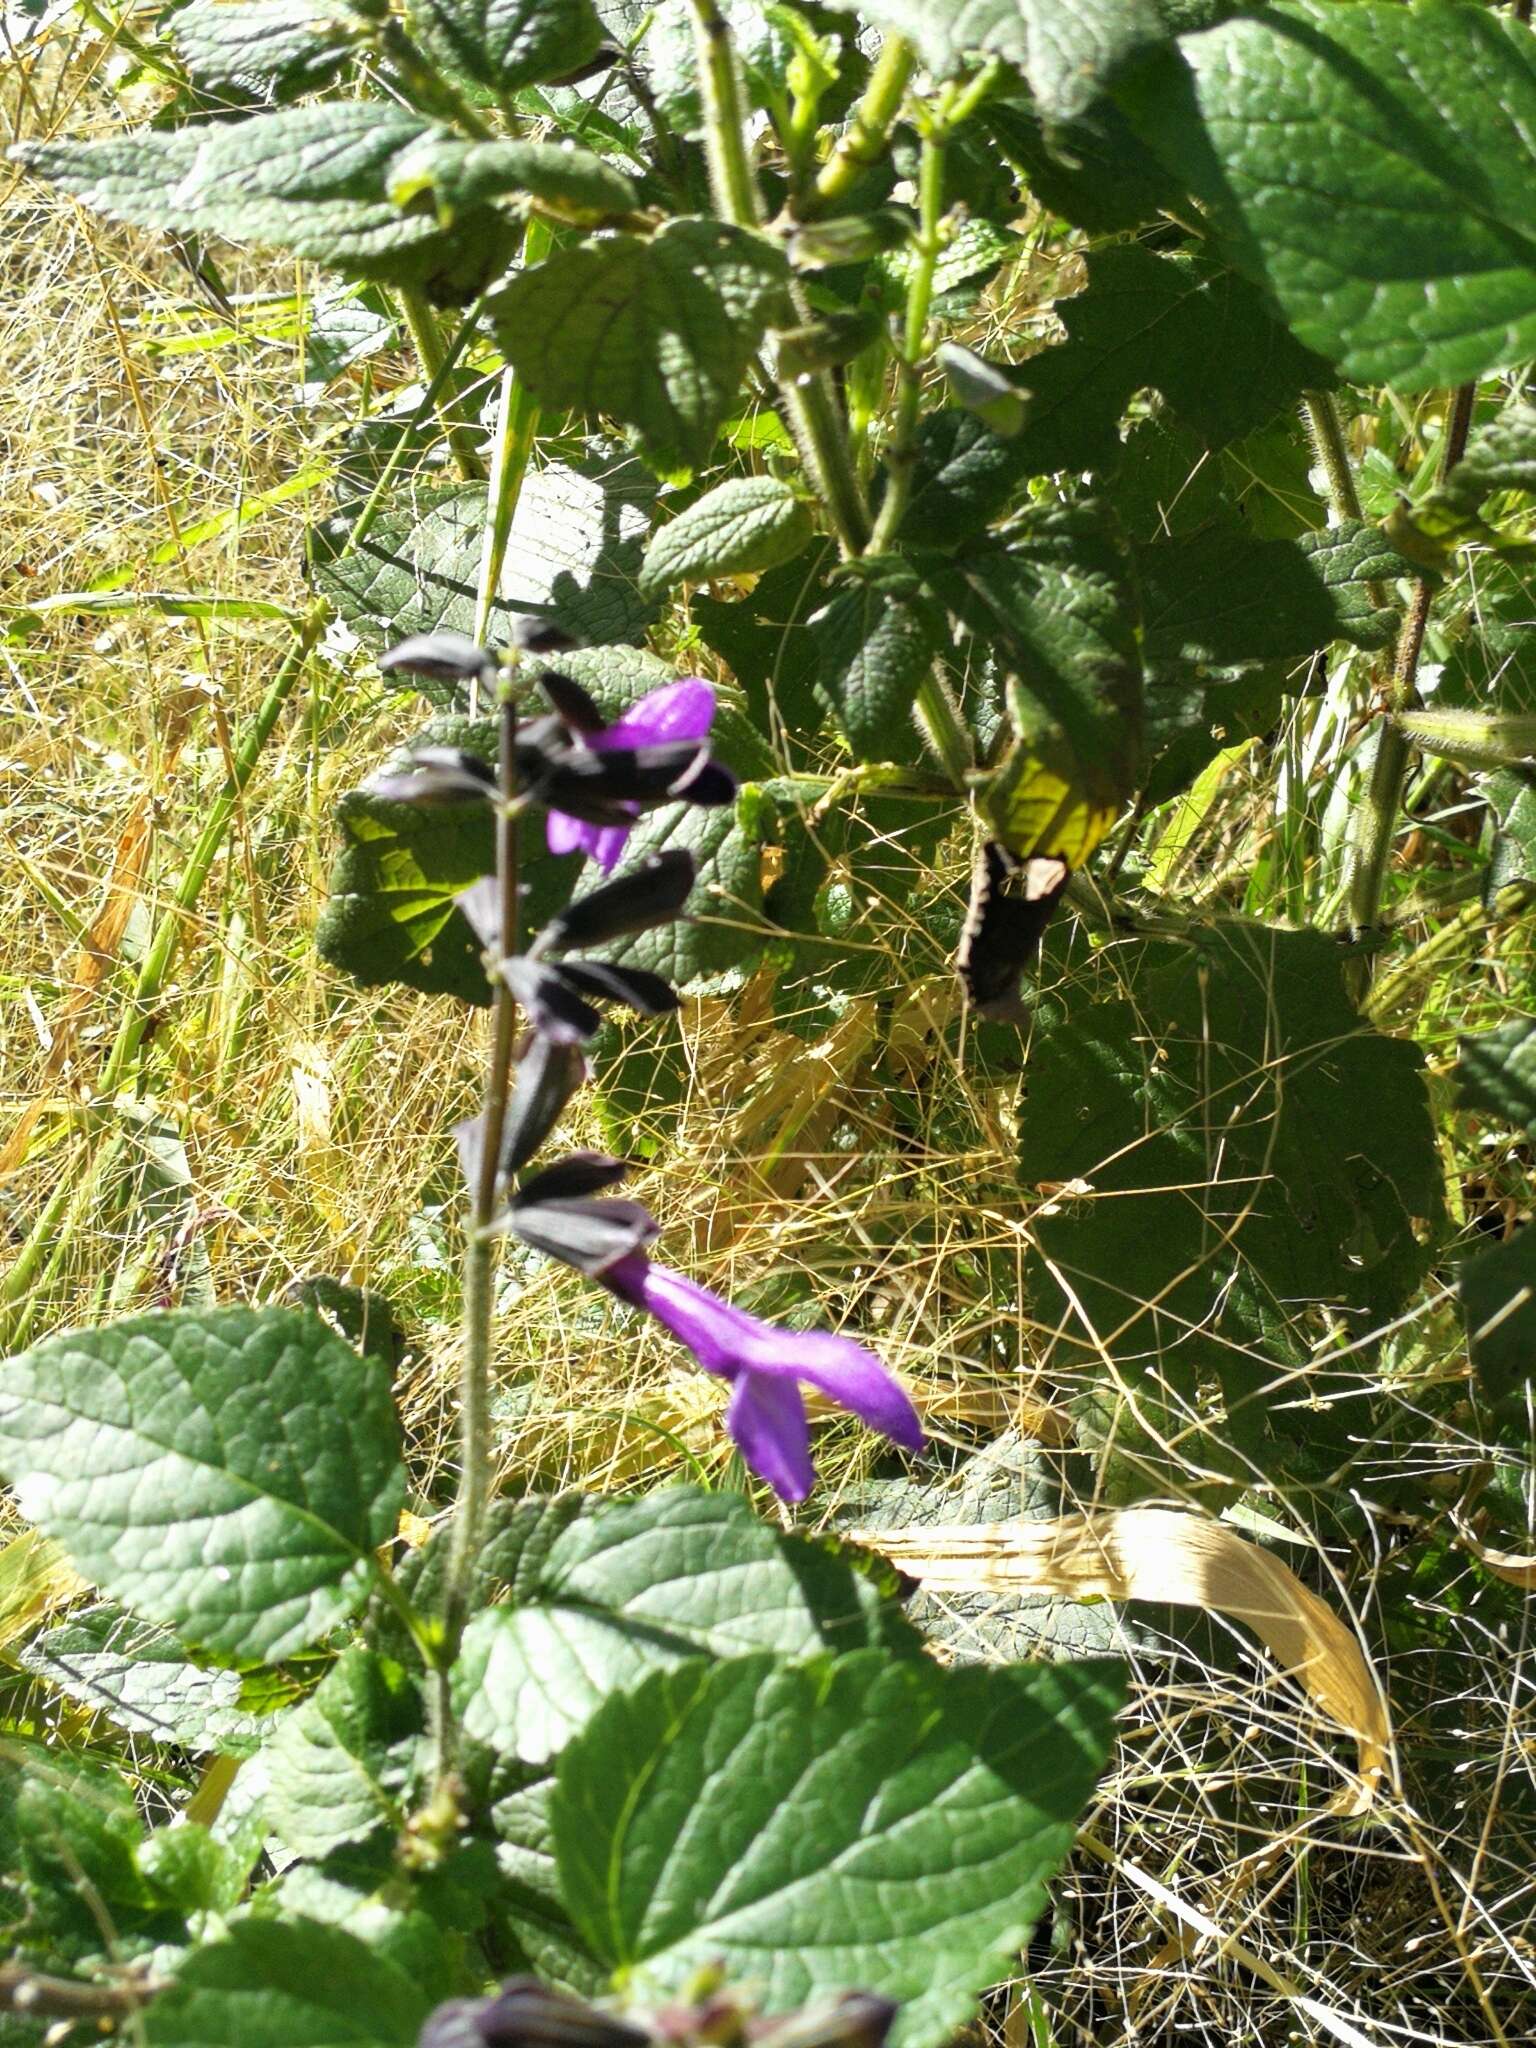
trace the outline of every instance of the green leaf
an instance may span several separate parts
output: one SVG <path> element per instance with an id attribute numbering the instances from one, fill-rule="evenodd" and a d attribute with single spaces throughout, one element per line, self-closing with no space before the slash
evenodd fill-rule
<path id="1" fill-rule="evenodd" d="M 232 1843 L 216 1838 L 206 1826 L 180 1818 L 175 1825 L 164 1826 L 151 1833 L 140 1846 L 138 1859 L 141 1870 L 178 1912 L 189 1917 L 196 1914 L 227 1914 L 240 1904 L 245 1892 L 253 1859 Z"/>
<path id="2" fill-rule="evenodd" d="M 191 1951 L 177 1968 L 172 1986 L 155 2001 L 142 2023 L 147 2048 L 413 2048 L 431 2000 L 416 1976 L 346 1931 L 307 1920 L 286 1921 L 248 1918 L 232 1926 L 225 1940 Z"/>
<path id="3" fill-rule="evenodd" d="M 375 1369 L 312 1315 L 287 1309 L 232 1309 L 143 1315 L 98 1329 L 55 1336 L 0 1365 L 0 1466 L 26 1516 L 61 1544 L 82 1574 L 143 1618 L 172 1626 L 189 1642 L 235 1657 L 275 1661 L 305 1647 L 357 1609 L 372 1575 L 372 1552 L 393 1537 L 405 1489 L 390 1389 Z"/>
<path id="4" fill-rule="evenodd" d="M 1521 1425 L 1528 1420 L 1529 1385 L 1536 1370 L 1536 1234 L 1528 1224 L 1512 1237 L 1464 1264 L 1459 1275 L 1459 1292 L 1471 1360 L 1479 1384 L 1493 1405 Z"/>
<path id="5" fill-rule="evenodd" d="M 602 24 L 589 0 L 408 0 L 408 20 L 424 48 L 452 75 L 501 93 L 560 78 L 580 68 L 595 53 L 603 38 Z"/>
<path id="6" fill-rule="evenodd" d="M 1011 373 L 1030 401 L 1025 429 L 1014 445 L 1022 474 L 1111 468 L 1119 457 L 1118 424 L 1134 392 L 1151 385 L 1177 416 L 1215 449 L 1254 431 L 1292 404 L 1303 390 L 1332 382 L 1326 365 L 1295 341 L 1269 310 L 1260 292 L 1233 272 L 1198 256 L 1164 255 L 1131 244 L 1089 252 L 1085 289 L 1054 307 L 1068 335 L 1065 342 L 1031 357 Z"/>
<path id="7" fill-rule="evenodd" d="M 1329 1416 L 1288 1401 L 1273 1364 L 1306 1356 L 1324 1311 L 1362 1342 L 1404 1305 L 1423 1274 L 1443 1218 L 1442 1180 L 1417 1048 L 1365 1026 L 1344 992 L 1338 946 L 1325 936 L 1232 923 L 1209 926 L 1194 947 L 1149 945 L 1138 962 L 1122 957 L 1114 999 L 1103 1000 L 1090 975 L 1068 985 L 1066 1006 L 1035 1033 L 1019 1130 L 1023 1179 L 1074 1190 L 1036 1220 L 1029 1269 L 1031 1311 L 1053 1334 L 1056 1361 L 1101 1373 L 1106 1355 L 1158 1400 L 1170 1389 L 1170 1426 L 1201 1429 L 1201 1455 L 1222 1456 L 1188 1406 L 1203 1375 L 1219 1379 L 1227 1396 L 1226 1434 L 1262 1462 L 1280 1455 L 1265 1431 L 1323 1429 Z"/>
<path id="8" fill-rule="evenodd" d="M 837 597 L 815 623 L 818 657 L 815 683 L 818 696 L 834 714 L 857 760 L 905 763 L 921 757 L 922 749 L 911 716 L 916 695 L 948 637 L 942 609 L 926 596 L 917 577 L 893 558 L 885 564 L 873 564 L 852 589 Z"/>
<path id="9" fill-rule="evenodd" d="M 1463 630 L 1449 650 L 1434 703 L 1520 713 L 1536 711 L 1536 638 L 1530 627 L 1536 616 L 1536 572 L 1526 565 L 1479 555 L 1472 559 L 1471 608 Z"/>
<path id="10" fill-rule="evenodd" d="M 785 483 L 769 476 L 729 479 L 693 503 L 655 534 L 648 545 L 639 581 L 643 594 L 661 596 L 674 585 L 767 570 L 793 559 L 810 540 L 812 529 L 808 508 Z"/>
<path id="11" fill-rule="evenodd" d="M 1516 1016 L 1486 1035 L 1459 1038 L 1456 1072 L 1458 1106 L 1464 1110 L 1484 1112 L 1500 1122 L 1528 1133 L 1536 1133 L 1536 1017 Z"/>
<path id="12" fill-rule="evenodd" d="M 1071 122 L 1046 124 L 1028 102 L 992 95 L 979 108 L 978 121 L 1042 207 L 1092 234 L 1104 235 L 1142 226 L 1182 196 L 1179 184 L 1138 139 L 1121 109 L 1109 97 L 1098 98 Z"/>
<path id="13" fill-rule="evenodd" d="M 508 140 L 472 141 L 440 134 L 429 136 L 394 159 L 389 170 L 389 196 L 397 206 L 408 207 L 423 194 L 429 194 L 440 225 L 447 228 L 461 212 L 509 195 L 537 198 L 575 218 L 600 218 L 634 209 L 640 201 L 632 181 L 593 152 L 573 144 Z"/>
<path id="14" fill-rule="evenodd" d="M 271 1778 L 264 1809 L 276 1835 L 300 1856 L 319 1858 L 346 1844 L 361 1841 L 383 1826 L 398 1832 L 404 1821 L 401 1799 L 423 1722 L 422 1702 L 414 1683 L 399 1667 L 367 1650 L 356 1647 L 346 1650 L 311 1696 L 283 1718 L 263 1754 Z"/>
<path id="15" fill-rule="evenodd" d="M 516 1605 L 491 1607 L 472 1620 L 454 1676 L 455 1700 L 467 1736 L 531 1764 L 542 1764 L 565 1746 L 611 1693 L 702 1653 L 724 1658 L 761 1650 L 793 1658 L 878 1645 L 915 1655 L 922 1645 L 878 1588 L 847 1560 L 822 1545 L 768 1529 L 740 1497 L 678 1487 L 632 1503 L 602 1503 L 563 1527 L 516 1591 Z"/>
<path id="16" fill-rule="evenodd" d="M 891 2038 L 895 2048 L 937 2048 L 973 2016 L 976 1995 L 1013 1971 L 1107 1754 L 1124 1686 L 1120 1666 L 1106 1663 L 949 1671 L 868 1651 L 795 1669 L 767 1656 L 681 1666 L 610 1699 L 561 1757 L 551 1812 L 561 1877 L 575 1923 L 596 1954 L 643 1994 L 675 1991 L 706 1962 L 757 1985 L 764 2012 L 783 2012 L 855 1985 L 902 2003 Z"/>
<path id="17" fill-rule="evenodd" d="M 522 617 L 547 619 L 581 640 L 599 644 L 640 640 L 655 609 L 640 594 L 636 581 L 656 490 L 642 464 L 626 459 L 604 461 L 594 456 L 576 464 L 555 463 L 524 478 L 488 632 L 493 643 L 508 640 Z M 436 485 L 400 493 L 352 553 L 341 555 L 359 508 L 351 507 L 318 531 L 312 543 L 315 584 L 370 648 L 378 652 L 410 635 L 440 630 L 469 633 L 473 627 L 486 520 L 484 486 Z"/>
<path id="18" fill-rule="evenodd" d="M 1256 540 L 1240 525 L 1222 522 L 1180 539 L 1159 542 L 1136 551 L 1142 579 L 1146 653 L 1151 661 L 1227 665 L 1301 658 L 1340 639 L 1368 649 L 1389 645 L 1397 632 L 1397 611 L 1374 603 L 1367 585 L 1413 573 L 1412 566 L 1387 545 L 1378 530 L 1351 522 L 1288 541 Z"/>
<path id="19" fill-rule="evenodd" d="M 99 1957 L 109 1949 L 117 1960 L 143 1953 L 156 1944 L 185 1938 L 181 1917 L 141 1869 L 138 1855 L 145 1835 L 132 1791 L 111 1769 L 62 1763 L 22 1772 L 15 1798 L 15 1821 L 20 1851 L 20 1876 L 28 1907 L 27 1933 L 49 1953 L 74 1962 Z"/>
<path id="20" fill-rule="evenodd" d="M 543 405 L 614 418 L 636 429 L 643 452 L 664 468 L 703 466 L 783 292 L 788 273 L 783 253 L 766 239 L 723 222 L 685 218 L 671 221 L 649 240 L 621 237 L 566 250 L 517 275 L 490 305 L 499 341 L 519 377 Z"/>
<path id="21" fill-rule="evenodd" d="M 511 217 L 483 207 L 469 210 L 445 233 L 432 216 L 403 214 L 388 196 L 389 168 L 395 156 L 435 131 L 419 117 L 401 108 L 357 101 L 292 107 L 238 121 L 146 135 L 115 135 L 97 142 L 24 145 L 17 153 L 28 169 L 99 210 L 141 226 L 255 242 L 365 277 L 419 287 L 458 299 L 467 299 L 512 259 L 522 231 Z"/>
<path id="22" fill-rule="evenodd" d="M 1470 435 L 1464 455 L 1424 498 L 1400 505 L 1386 521 L 1386 530 L 1395 541 L 1426 559 L 1433 566 L 1442 565 L 1447 549 L 1474 540 L 1496 547 L 1505 544 L 1503 536 L 1485 524 L 1478 512 L 1488 498 L 1501 492 L 1536 493 L 1536 407 L 1515 399 Z M 1512 543 L 1518 550 L 1530 545 L 1518 534 Z"/>
<path id="23" fill-rule="evenodd" d="M 1167 31 L 1155 0 L 828 0 L 838 11 L 855 11 L 888 32 L 908 38 L 917 47 L 926 68 L 939 77 L 958 70 L 967 56 L 997 56 L 1023 73 L 1043 114 L 1051 120 L 1069 120 L 1084 111 L 1109 79 L 1128 63 L 1166 39 Z"/>
<path id="24" fill-rule="evenodd" d="M 816 635 L 809 622 L 829 598 L 825 575 L 836 559 L 833 543 L 823 539 L 813 543 L 803 556 L 764 575 L 750 593 L 729 603 L 698 594 L 691 601 L 691 614 L 706 644 L 724 660 L 744 692 L 749 717 L 759 733 L 787 741 L 795 752 L 818 733 L 822 720 L 811 682 L 817 662 Z"/>
<path id="25" fill-rule="evenodd" d="M 201 1754 L 214 1749 L 244 1755 L 256 1749 L 265 1727 L 262 1718 L 241 1709 L 241 1677 L 231 1669 L 203 1669 L 189 1662 L 185 1648 L 169 1633 L 135 1620 L 117 1606 L 101 1604 L 34 1638 L 22 1658 L 23 1665 L 78 1703 L 106 1715 L 119 1729 Z"/>
<path id="26" fill-rule="evenodd" d="M 1021 462 L 1015 438 L 1003 438 L 978 417 L 952 406 L 925 416 L 919 428 L 911 495 L 901 524 L 902 539 L 918 546 L 950 546 L 965 541 L 1006 509 L 1027 476 L 1027 458 Z"/>
<path id="27" fill-rule="evenodd" d="M 1457 384 L 1536 354 L 1536 229 L 1530 204 L 1531 137 L 1536 131 L 1536 46 L 1526 25 L 1479 7 L 1331 3 L 1257 9 L 1188 39 L 1121 83 L 1116 93 L 1143 139 L 1202 203 L 1236 265 L 1270 292 L 1301 343 L 1336 361 L 1351 379 L 1413 391 Z"/>
<path id="28" fill-rule="evenodd" d="M 340 0 L 193 0 L 170 17 L 169 28 L 175 47 L 187 69 L 204 89 L 213 94 L 258 92 L 281 101 L 324 87 L 340 73 L 358 46 L 375 35 L 374 26 Z"/>

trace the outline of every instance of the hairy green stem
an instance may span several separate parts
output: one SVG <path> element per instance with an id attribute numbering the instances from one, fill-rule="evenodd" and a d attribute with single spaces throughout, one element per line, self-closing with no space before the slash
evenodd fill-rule
<path id="1" fill-rule="evenodd" d="M 1303 419 L 1315 452 L 1324 471 L 1331 505 L 1336 517 L 1358 521 L 1362 518 L 1362 508 L 1342 427 L 1330 393 L 1310 390 L 1302 398 Z"/>
<path id="2" fill-rule="evenodd" d="M 904 38 L 892 35 L 885 40 L 848 126 L 818 174 L 813 188 L 796 210 L 805 219 L 830 211 L 848 195 L 862 173 L 883 155 L 916 66 L 916 52 Z"/>
<path id="3" fill-rule="evenodd" d="M 446 348 L 432 307 L 420 293 L 403 287 L 398 291 L 401 308 L 426 379 L 439 388 L 438 417 L 458 472 L 465 482 L 485 481 L 486 470 L 478 448 L 475 428 L 459 409 L 459 396 L 451 371 L 445 373 Z"/>
<path id="4" fill-rule="evenodd" d="M 1358 935 L 1378 926 L 1388 865 L 1402 807 L 1403 792 L 1413 745 L 1397 721 L 1397 715 L 1417 705 L 1417 673 L 1433 594 L 1431 584 L 1421 579 L 1415 586 L 1398 640 L 1379 722 L 1378 742 L 1368 787 L 1356 814 L 1346 885 L 1350 926 Z M 1476 394 L 1475 383 L 1462 386 L 1454 393 L 1446 418 L 1439 473 L 1442 481 L 1461 459 L 1466 446 Z M 1371 968 L 1370 956 L 1363 956 L 1358 975 L 1368 980 Z"/>
<path id="5" fill-rule="evenodd" d="M 460 1472 L 449 1541 L 442 1610 L 442 1636 L 434 1713 L 435 1777 L 439 1793 L 447 1794 L 456 1768 L 457 1734 L 449 1699 L 448 1676 L 458 1651 L 469 1606 L 475 1564 L 480 1551 L 491 1483 L 490 1403 L 495 1266 L 494 1226 L 500 1194 L 500 1166 L 518 1014 L 511 991 L 498 971 L 494 978 L 491 1038 L 483 1091 L 478 1156 L 467 1222 L 463 1272 L 463 1346 L 460 1381 Z M 495 865 L 500 913 L 497 966 L 518 951 L 518 871 L 516 739 L 517 719 L 510 671 L 502 671 Z"/>

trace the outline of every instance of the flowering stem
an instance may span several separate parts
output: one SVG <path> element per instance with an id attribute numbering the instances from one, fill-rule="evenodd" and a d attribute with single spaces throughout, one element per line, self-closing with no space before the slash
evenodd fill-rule
<path id="1" fill-rule="evenodd" d="M 460 1472 L 454 1511 L 450 1527 L 434 1705 L 435 1775 L 438 1794 L 448 1795 L 454 1773 L 457 1742 L 449 1697 L 449 1675 L 462 1638 L 475 1562 L 480 1550 L 491 1481 L 490 1407 L 491 1347 L 495 1259 L 492 1229 L 497 1212 L 498 1176 L 517 1024 L 517 1004 L 499 973 L 494 982 L 490 1048 L 483 1091 L 478 1157 L 466 1230 L 463 1275 L 463 1344 L 460 1383 Z M 510 958 L 518 949 L 518 874 L 516 737 L 517 719 L 510 672 L 501 671 L 496 867 L 500 912 L 499 957 Z"/>

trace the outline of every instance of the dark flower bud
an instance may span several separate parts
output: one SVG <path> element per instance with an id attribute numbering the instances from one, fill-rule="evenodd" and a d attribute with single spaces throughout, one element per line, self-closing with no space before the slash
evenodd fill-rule
<path id="1" fill-rule="evenodd" d="M 512 626 L 511 637 L 515 646 L 526 653 L 546 654 L 570 651 L 581 643 L 569 630 L 552 618 L 533 614 L 525 614 L 518 617 Z"/>
<path id="2" fill-rule="evenodd" d="M 537 1153 L 564 1108 L 586 1077 L 586 1063 L 577 1045 L 558 1043 L 536 1032 L 528 1033 L 518 1063 L 505 1117 L 501 1171 L 507 1175 L 515 1173 Z"/>
<path id="3" fill-rule="evenodd" d="M 622 1180 L 627 1170 L 625 1163 L 613 1156 L 589 1151 L 577 1151 L 543 1168 L 522 1182 L 513 1198 L 515 1204 L 575 1199 L 592 1196 Z"/>
<path id="4" fill-rule="evenodd" d="M 882 2048 L 900 2007 L 891 2001 L 868 1992 L 850 1991 L 829 2005 L 810 2007 L 753 2031 L 754 2048 Z"/>
<path id="5" fill-rule="evenodd" d="M 574 734 L 589 734 L 604 730 L 607 722 L 602 712 L 588 692 L 571 678 L 557 671 L 546 669 L 538 677 L 539 687 L 560 718 Z"/>
<path id="6" fill-rule="evenodd" d="M 664 1014 L 678 1008 L 680 999 L 675 989 L 662 977 L 647 970 L 602 962 L 567 960 L 561 963 L 558 971 L 566 982 L 594 1001 L 609 1000 L 618 1002 L 647 1017 Z"/>
<path id="7" fill-rule="evenodd" d="M 400 766 L 385 769 L 367 780 L 363 786 L 369 794 L 388 800 L 426 806 L 448 805 L 489 800 L 495 795 L 496 779 L 494 771 L 476 756 L 451 748 L 429 747 L 408 754 Z"/>
<path id="8" fill-rule="evenodd" d="M 535 953 L 604 943 L 618 936 L 645 930 L 674 918 L 682 909 L 693 886 L 695 871 L 692 855 L 685 849 L 673 849 L 647 859 L 639 867 L 575 899 L 546 926 L 533 947 Z"/>
<path id="9" fill-rule="evenodd" d="M 547 1176 L 537 1175 L 515 1195 L 506 1217 L 507 1226 L 523 1243 L 596 1279 L 620 1261 L 642 1251 L 659 1237 L 659 1226 L 641 1204 L 627 1199 L 584 1195 L 539 1200 L 530 1190 Z M 566 1161 L 548 1170 L 558 1181 Z"/>
<path id="10" fill-rule="evenodd" d="M 561 970 L 521 955 L 500 961 L 496 969 L 527 1014 L 535 1031 L 561 1045 L 576 1045 L 596 1034 L 602 1023 L 601 1013 L 583 998 Z"/>
<path id="11" fill-rule="evenodd" d="M 418 2048 L 649 2048 L 646 2034 L 570 1995 L 547 1988 L 532 1977 L 509 1979 L 496 1997 L 488 1999 L 455 1999 L 438 2006 L 428 2017 L 419 2036 Z"/>
<path id="12" fill-rule="evenodd" d="M 633 826 L 635 809 L 677 800 L 712 808 L 734 800 L 736 784 L 729 772 L 709 757 L 705 744 L 693 740 L 635 748 L 583 748 L 580 743 L 547 747 L 535 752 L 520 735 L 519 765 L 534 793 L 549 806 L 581 821 L 598 825 Z"/>
<path id="13" fill-rule="evenodd" d="M 441 631 L 408 637 L 380 657 L 379 666 L 384 674 L 400 672 L 425 676 L 440 681 L 470 681 L 476 678 L 487 679 L 494 675 L 497 665 L 494 655 L 467 637 L 453 632 Z"/>

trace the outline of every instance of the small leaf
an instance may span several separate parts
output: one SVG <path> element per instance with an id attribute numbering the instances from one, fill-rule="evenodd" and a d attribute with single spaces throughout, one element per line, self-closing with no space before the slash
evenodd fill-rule
<path id="1" fill-rule="evenodd" d="M 810 539 L 812 528 L 808 509 L 786 484 L 767 476 L 730 479 L 704 495 L 656 533 L 648 545 L 639 581 L 642 593 L 657 597 L 676 584 L 764 571 L 794 558 Z"/>
<path id="2" fill-rule="evenodd" d="M 1026 408 L 1024 397 L 1003 372 L 970 350 L 954 343 L 943 343 L 937 351 L 937 359 L 956 403 L 982 420 L 995 433 L 1007 440 L 1016 435 L 1024 423 Z"/>
<path id="3" fill-rule="evenodd" d="M 917 577 L 892 562 L 883 574 L 878 570 L 836 599 L 813 624 L 818 650 L 815 684 L 818 695 L 835 715 L 856 759 L 908 763 L 921 757 L 921 743 L 910 719 L 916 695 L 948 637 L 942 608 L 924 593 Z"/>
<path id="4" fill-rule="evenodd" d="M 1536 46 L 1526 24 L 1481 8 L 1315 3 L 1248 11 L 1157 56 L 1116 90 L 1140 136 L 1201 202 L 1237 266 L 1272 295 L 1300 342 L 1337 362 L 1351 379 L 1412 391 L 1461 383 L 1536 354 L 1536 241 L 1530 204 L 1531 136 L 1536 130 Z"/>
<path id="5" fill-rule="evenodd" d="M 187 69 L 207 92 L 215 94 L 258 92 L 280 101 L 322 88 L 337 76 L 357 48 L 375 33 L 371 23 L 340 0 L 193 0 L 169 17 L 170 35 Z"/>
<path id="6" fill-rule="evenodd" d="M 1155 0 L 830 0 L 837 9 L 857 12 L 889 33 L 911 39 L 929 71 L 939 78 L 955 72 L 967 56 L 999 56 L 1025 76 L 1041 111 L 1051 120 L 1068 120 L 1084 111 L 1103 87 L 1125 64 L 1166 40 L 1167 30 Z"/>
<path id="7" fill-rule="evenodd" d="M 23 1665 L 78 1703 L 103 1714 L 120 1729 L 199 1754 L 214 1750 L 241 1755 L 255 1750 L 266 1728 L 262 1718 L 240 1708 L 240 1674 L 226 1669 L 203 1669 L 189 1662 L 186 1650 L 169 1632 L 144 1624 L 113 1605 L 98 1605 L 35 1638 L 23 1655 Z"/>
<path id="8" fill-rule="evenodd" d="M 358 1608 L 372 1573 L 372 1552 L 393 1536 L 405 1489 L 391 1395 L 376 1370 L 314 1316 L 300 1311 L 235 1309 L 148 1315 L 50 1339 L 0 1365 L 0 1465 L 27 1517 L 59 1541 L 85 1576 L 144 1618 L 174 1627 L 187 1641 L 233 1656 L 274 1661 L 309 1645 Z"/>
<path id="9" fill-rule="evenodd" d="M 893 2048 L 938 2048 L 973 2017 L 976 1996 L 1009 1973 L 1047 1901 L 1047 1882 L 1072 1845 L 1077 1819 L 1108 1754 L 1124 1684 L 1120 1666 L 1104 1662 L 948 1671 L 865 1651 L 794 1668 L 762 1655 L 660 1672 L 607 1702 L 561 1756 L 550 1813 L 564 1892 L 578 1929 L 596 1954 L 644 1996 L 675 1992 L 706 1963 L 755 1982 L 765 2013 L 784 2012 L 855 1985 L 902 2003 Z"/>
<path id="10" fill-rule="evenodd" d="M 571 218 L 597 218 L 623 213 L 638 206 L 638 195 L 630 179 L 592 152 L 569 142 L 551 143 L 508 140 L 472 141 L 437 133 L 406 149 L 390 163 L 388 195 L 397 206 L 407 207 L 422 194 L 429 195 L 440 224 L 445 227 L 468 208 L 489 204 L 502 197 L 525 195 L 546 202 Z"/>
<path id="11" fill-rule="evenodd" d="M 298 1855 L 317 1859 L 386 1827 L 397 1833 L 403 1822 L 401 1799 L 423 1718 L 421 1696 L 403 1671 L 370 1651 L 355 1647 L 346 1650 L 311 1696 L 283 1717 L 263 1754 L 270 1776 L 264 1811 L 276 1835 Z"/>
<path id="12" fill-rule="evenodd" d="M 565 250 L 517 276 L 490 304 L 498 339 L 518 375 L 543 405 L 610 417 L 636 429 L 643 452 L 663 467 L 702 467 L 785 288 L 788 272 L 783 252 L 764 238 L 722 222 L 683 218 L 671 221 L 649 240 L 620 237 Z"/>
<path id="13" fill-rule="evenodd" d="M 1528 1224 L 1509 1239 L 1469 1260 L 1460 1271 L 1459 1292 L 1471 1361 L 1480 1387 L 1493 1405 L 1521 1427 L 1529 1422 L 1530 1381 L 1536 1372 L 1536 1233 Z"/>
<path id="14" fill-rule="evenodd" d="M 425 49 L 453 75 L 501 94 L 569 75 L 591 58 L 603 40 L 603 25 L 589 0 L 410 0 L 408 16 Z"/>
<path id="15" fill-rule="evenodd" d="M 1516 1016 L 1486 1035 L 1459 1038 L 1456 1072 L 1458 1106 L 1465 1110 L 1484 1112 L 1500 1122 L 1530 1134 L 1536 1133 L 1536 1017 Z"/>
<path id="16" fill-rule="evenodd" d="M 308 1919 L 284 1920 L 250 1917 L 232 1926 L 224 1940 L 190 1951 L 177 1966 L 172 1986 L 155 2001 L 142 2023 L 148 2048 L 357 2048 L 413 2048 L 433 1997 L 414 1975 L 347 1931 Z"/>

